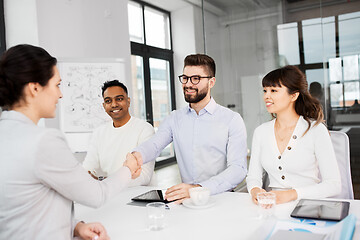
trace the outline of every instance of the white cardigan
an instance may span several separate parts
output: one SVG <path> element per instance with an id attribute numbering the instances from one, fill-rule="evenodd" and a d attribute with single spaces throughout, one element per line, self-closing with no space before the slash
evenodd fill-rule
<path id="1" fill-rule="evenodd" d="M 341 179 L 336 159 L 329 133 L 324 124 L 319 124 L 315 126 L 313 121 L 310 130 L 303 136 L 309 124 L 300 116 L 291 138 L 283 153 L 281 155 L 278 149 L 274 131 L 274 126 L 276 119 L 263 124 L 255 129 L 253 138 L 251 159 L 247 179 L 247 187 L 250 194 L 252 188 L 257 187 L 262 188 L 262 175 L 264 170 L 268 173 L 270 182 L 269 188 L 276 188 L 295 189 L 298 195 L 298 199 L 305 198 L 324 198 L 333 196 L 339 194 L 341 189 Z"/>

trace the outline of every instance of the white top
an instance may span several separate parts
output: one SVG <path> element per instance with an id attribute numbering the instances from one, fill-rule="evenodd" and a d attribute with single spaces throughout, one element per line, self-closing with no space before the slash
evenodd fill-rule
<path id="1" fill-rule="evenodd" d="M 324 124 L 319 124 L 315 126 L 313 121 L 312 126 L 308 132 L 303 136 L 309 124 L 300 116 L 291 138 L 283 153 L 281 155 L 278 149 L 274 129 L 275 119 L 256 128 L 254 132 L 249 170 L 247 178 L 247 187 L 250 194 L 252 188 L 257 187 L 262 188 L 262 177 L 263 169 L 268 173 L 270 182 L 269 188 L 291 188 L 296 190 L 298 195 L 298 199 L 305 198 L 324 198 L 333 196 L 340 193 L 341 183 L 339 170 L 329 133 Z"/>
<path id="2" fill-rule="evenodd" d="M 115 128 L 112 121 L 105 124 L 94 130 L 87 154 L 83 163 L 84 168 L 90 171 L 96 171 L 100 169 L 105 175 L 108 176 L 122 167 L 128 153 L 140 144 L 150 138 L 154 133 L 153 127 L 145 121 L 134 117 L 131 117 L 127 123 L 121 127 Z M 141 175 L 136 179 L 132 179 L 129 186 L 148 185 L 151 179 L 154 170 L 155 160 L 143 165 Z"/>
<path id="3" fill-rule="evenodd" d="M 108 199 L 113 197 L 126 187 L 130 180 L 131 174 L 128 168 L 124 167 L 102 182 L 94 180 L 74 157 L 66 142 L 63 134 L 58 130 L 39 127 L 23 114 L 15 111 L 3 111 L 0 120 L 0 222 L 0 239 L 57 239 L 61 240 L 72 239 L 74 227 L 76 223 L 73 219 L 73 201 L 92 207 L 98 207 L 104 204 Z"/>

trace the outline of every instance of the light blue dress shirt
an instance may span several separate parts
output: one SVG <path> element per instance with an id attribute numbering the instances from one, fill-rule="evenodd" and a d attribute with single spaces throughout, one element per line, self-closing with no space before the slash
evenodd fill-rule
<path id="1" fill-rule="evenodd" d="M 144 163 L 156 158 L 169 143 L 174 142 L 174 146 L 177 160 L 182 180 L 182 182 L 189 184 L 197 184 L 210 189 L 212 194 L 216 194 L 233 189 L 244 179 L 247 173 L 247 162 L 246 129 L 243 120 L 239 114 L 229 109 L 217 104 L 212 97 L 210 101 L 198 114 L 194 110 L 188 106 L 182 109 L 173 111 L 162 123 L 156 133 L 153 137 L 133 150 L 141 153 Z"/>

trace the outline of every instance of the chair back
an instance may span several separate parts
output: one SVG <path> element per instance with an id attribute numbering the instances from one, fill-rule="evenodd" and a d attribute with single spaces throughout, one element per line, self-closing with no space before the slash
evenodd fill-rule
<path id="1" fill-rule="evenodd" d="M 352 183 L 350 163 L 350 154 L 349 139 L 347 134 L 343 132 L 339 131 L 330 131 L 330 134 L 334 150 L 338 165 L 340 173 L 341 179 L 341 193 L 334 197 L 338 198 L 349 199 L 354 199 L 353 188 Z"/>

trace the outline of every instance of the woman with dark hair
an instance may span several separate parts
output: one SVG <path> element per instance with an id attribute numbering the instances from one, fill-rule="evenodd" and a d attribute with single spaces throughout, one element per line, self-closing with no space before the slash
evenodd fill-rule
<path id="1" fill-rule="evenodd" d="M 276 193 L 277 203 L 283 203 L 302 198 L 324 198 L 333 196 L 340 193 L 341 188 L 340 175 L 329 133 L 323 122 L 323 114 L 321 104 L 309 94 L 307 82 L 303 73 L 297 68 L 293 66 L 287 66 L 268 73 L 262 80 L 264 94 L 263 98 L 268 112 L 272 114 L 273 120 L 263 124 L 255 129 L 253 138 L 252 151 L 247 181 L 247 188 L 254 202 L 257 203 L 257 193 L 264 192 L 262 178 L 264 169 L 267 173 L 270 181 L 269 187 Z"/>
<path id="2" fill-rule="evenodd" d="M 129 158 L 121 169 L 105 180 L 101 182 L 92 179 L 73 156 L 60 130 L 38 127 L 37 124 L 40 118 L 51 118 L 55 116 L 56 104 L 62 96 L 59 86 L 61 81 L 56 64 L 57 60 L 42 48 L 29 45 L 18 45 L 11 48 L 4 53 L 0 61 L 0 107 L 6 110 L 1 113 L 0 121 L 0 239 L 71 239 L 76 236 L 86 239 L 109 239 L 102 224 L 96 223 L 87 224 L 73 220 L 73 201 L 93 207 L 99 207 L 126 187 L 132 176 L 136 176 L 139 171 L 137 161 L 133 158 Z"/>

